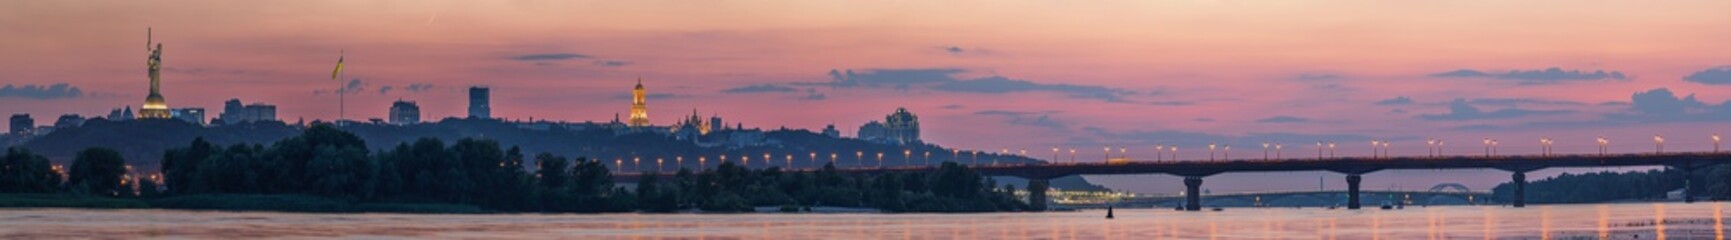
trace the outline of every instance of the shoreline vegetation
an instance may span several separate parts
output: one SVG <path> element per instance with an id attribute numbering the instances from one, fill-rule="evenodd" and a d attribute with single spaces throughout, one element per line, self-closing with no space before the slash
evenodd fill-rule
<path id="1" fill-rule="evenodd" d="M 684 168 L 671 175 L 647 173 L 633 187 L 617 186 L 604 163 L 581 157 L 573 159 L 546 153 L 526 157 L 517 147 L 503 148 L 494 140 L 463 139 L 450 144 L 428 137 L 372 153 L 358 136 L 322 123 L 291 137 L 266 146 L 261 144 L 221 146 L 196 138 L 188 146 L 164 151 L 159 174 L 136 175 L 116 151 L 96 147 L 79 151 L 70 168 L 52 166 L 46 158 L 23 149 L 9 148 L 0 163 L 0 208 L 122 208 L 343 213 L 381 212 L 398 213 L 675 213 L 750 213 L 771 209 L 782 212 L 888 212 L 997 212 L 1030 210 L 1029 205 L 1015 198 L 1013 185 L 1002 185 L 959 164 L 947 162 L 930 172 L 866 175 L 839 173 L 832 164 L 811 172 L 784 172 L 779 168 L 749 169 L 730 162 L 699 171 Z"/>

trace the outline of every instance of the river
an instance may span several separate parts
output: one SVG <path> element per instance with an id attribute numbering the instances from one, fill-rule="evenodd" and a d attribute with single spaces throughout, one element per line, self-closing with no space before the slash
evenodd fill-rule
<path id="1" fill-rule="evenodd" d="M 1117 209 L 1115 219 L 1104 219 L 1105 211 L 1095 210 L 1072 212 L 964 214 L 499 214 L 468 215 L 364 214 L 322 214 L 156 210 L 0 209 L 0 239 L 85 238 L 183 238 L 206 239 L 295 238 L 543 238 L 602 239 L 1114 239 L 1723 239 L 1725 203 L 1705 202 L 1700 203 L 1638 203 L 1582 205 L 1540 205 L 1521 208 L 1478 206 L 1415 207 L 1398 210 L 1349 210 L 1266 208 L 1238 208 L 1215 212 L 1179 212 L 1168 209 Z"/>

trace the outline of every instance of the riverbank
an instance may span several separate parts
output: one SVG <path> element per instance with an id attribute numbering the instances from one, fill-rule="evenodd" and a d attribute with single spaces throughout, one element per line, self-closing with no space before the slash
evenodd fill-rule
<path id="1" fill-rule="evenodd" d="M 368 202 L 356 202 L 312 196 L 297 195 L 206 194 L 147 199 L 113 198 L 67 194 L 0 194 L 0 209 L 150 209 L 175 210 L 206 210 L 240 212 L 330 213 L 392 213 L 415 214 L 486 214 L 495 213 L 508 214 L 521 212 L 493 211 L 466 204 Z M 824 206 L 808 207 L 797 207 L 790 211 L 781 206 L 760 206 L 747 213 L 811 213 L 828 214 L 851 213 L 885 213 L 881 209 L 869 208 Z M 678 213 L 716 213 L 691 210 Z"/>

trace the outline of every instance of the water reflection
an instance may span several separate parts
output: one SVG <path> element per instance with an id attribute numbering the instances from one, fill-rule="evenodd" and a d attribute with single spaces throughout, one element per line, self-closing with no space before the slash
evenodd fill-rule
<path id="1" fill-rule="evenodd" d="M 1044 213 L 958 214 L 787 214 L 709 215 L 687 214 L 657 215 L 623 214 L 599 215 L 533 214 L 505 215 L 303 214 L 165 211 L 161 210 L 82 210 L 56 209 L 0 210 L 0 239 L 140 237 L 239 239 L 268 237 L 455 238 L 701 239 L 919 239 L 942 238 L 991 239 L 1419 239 L 1724 239 L 1723 203 L 1678 204 L 1553 205 L 1516 208 L 1489 206 L 1415 207 L 1404 210 L 1248 209 L 1229 209 L 1219 212 L 1179 212 L 1163 209 L 1118 209 L 1116 219 L 1106 220 L 1100 211 Z"/>

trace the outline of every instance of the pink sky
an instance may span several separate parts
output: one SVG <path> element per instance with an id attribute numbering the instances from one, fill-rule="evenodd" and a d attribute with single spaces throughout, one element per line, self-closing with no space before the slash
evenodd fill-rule
<path id="1" fill-rule="evenodd" d="M 1051 147 L 1078 148 L 1084 159 L 1098 159 L 1101 145 L 1129 147 L 1132 157 L 1147 158 L 1156 143 L 1181 143 L 1186 158 L 1205 157 L 1200 141 L 1235 142 L 1234 156 L 1261 156 L 1249 143 L 1278 140 L 1298 148 L 1324 139 L 1344 142 L 1340 154 L 1366 154 L 1369 139 L 1394 139 L 1394 154 L 1425 154 L 1425 137 L 1447 139 L 1450 152 L 1477 153 L 1479 138 L 1499 138 L 1505 153 L 1537 153 L 1538 137 L 1559 138 L 1558 152 L 1592 152 L 1594 135 L 1614 137 L 1618 149 L 1651 150 L 1651 134 L 1672 135 L 1669 149 L 1708 149 L 1707 133 L 1725 131 L 1731 110 L 1713 110 L 1731 96 L 1726 86 L 1684 78 L 1731 63 L 1731 1 L 1107 1 L 1082 3 L 1053 1 L 875 1 L 853 2 L 664 1 L 600 2 L 566 1 L 299 1 L 277 2 L 180 1 L 6 2 L 0 12 L 0 84 L 17 86 L 67 83 L 85 93 L 71 99 L 0 95 L 0 113 L 31 113 L 41 125 L 66 112 L 96 116 L 116 107 L 139 104 L 146 93 L 144 31 L 151 26 L 164 49 L 164 93 L 171 107 L 205 107 L 214 116 L 229 97 L 278 105 L 281 118 L 331 119 L 337 116 L 335 95 L 327 93 L 339 84 L 328 76 L 340 50 L 346 52 L 348 78 L 362 79 L 365 91 L 348 96 L 349 119 L 381 118 L 393 99 L 418 101 L 429 120 L 465 113 L 465 86 L 491 85 L 496 118 L 606 121 L 628 109 L 627 92 L 639 76 L 651 92 L 674 96 L 650 100 L 650 116 L 656 124 L 670 124 L 693 109 L 757 127 L 820 128 L 832 122 L 849 135 L 860 124 L 905 106 L 921 117 L 926 141 L 966 149 L 1027 149 L 1034 157 L 1049 158 Z M 1034 90 L 1003 93 L 947 90 L 933 85 L 850 87 L 798 83 L 831 83 L 830 70 L 956 69 L 956 81 L 996 76 L 1039 84 Z M 1606 115 L 1630 114 L 1631 95 L 1660 87 L 1705 103 L 1682 114 L 1652 114 L 1623 119 Z M 1508 77 L 1438 77 L 1429 75 L 1464 69 L 1494 74 L 1550 69 L 1619 72 L 1623 79 L 1572 80 Z M 1512 108 L 1510 116 L 1472 115 L 1459 120 L 1427 120 L 1424 115 L 1450 114 L 1450 101 L 1459 98 L 1485 113 Z M 1370 176 L 1409 179 L 1413 189 L 1460 176 L 1507 176 L 1497 171 L 1440 177 Z M 1114 101 L 1081 97 L 1054 84 L 1111 89 Z M 728 89 L 765 84 L 790 88 L 790 92 L 726 93 Z M 515 57 L 572 53 L 588 57 L 523 62 Z M 1398 96 L 1410 97 L 1412 104 L 1377 105 Z M 1172 140 L 1165 131 L 1211 137 Z M 418 93 L 403 89 L 414 83 L 434 86 Z M 1294 122 L 1258 122 L 1283 115 Z M 1299 173 L 1294 176 L 1339 176 L 1323 173 Z"/>

